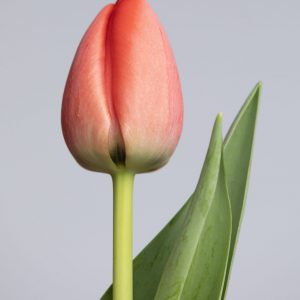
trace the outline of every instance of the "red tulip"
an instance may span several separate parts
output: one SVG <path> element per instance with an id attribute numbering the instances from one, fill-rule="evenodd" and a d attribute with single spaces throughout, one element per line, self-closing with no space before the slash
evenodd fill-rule
<path id="1" fill-rule="evenodd" d="M 174 58 L 165 33 L 154 12 L 145 0 L 119 0 L 115 5 L 111 4 L 105 7 L 97 16 L 86 32 L 77 50 L 67 81 L 63 97 L 62 114 L 62 127 L 65 140 L 71 152 L 77 161 L 84 167 L 91 170 L 113 173 L 124 167 L 137 173 L 154 170 L 164 165 L 169 159 L 177 145 L 182 128 L 183 109 L 180 83 Z"/>

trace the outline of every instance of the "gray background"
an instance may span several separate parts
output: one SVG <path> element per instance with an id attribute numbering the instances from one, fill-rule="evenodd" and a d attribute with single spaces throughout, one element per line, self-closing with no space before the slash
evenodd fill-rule
<path id="1" fill-rule="evenodd" d="M 258 80 L 263 80 L 263 93 L 257 132 L 248 200 L 228 295 L 229 300 L 293 300 L 300 299 L 300 252 L 299 231 L 300 227 L 299 170 L 299 114 L 300 44 L 299 40 L 300 14 L 299 1 L 254 0 L 250 1 L 149 0 L 166 29 L 173 47 L 181 75 L 185 105 L 185 120 L 183 134 L 176 152 L 169 164 L 158 172 L 137 176 L 134 195 L 134 253 L 137 254 L 174 214 L 194 189 L 202 165 L 215 115 L 222 110 L 224 114 L 224 134 L 247 95 Z M 70 155 L 63 141 L 60 126 L 60 114 L 61 98 L 67 74 L 76 48 L 83 33 L 96 14 L 107 1 L 76 1 L 0 0 L 0 144 L 0 299 L 7 300 L 23 299 L 28 300 L 52 299 L 67 300 L 98 299 L 111 280 L 112 240 L 112 189 L 110 176 L 86 171 L 78 166 Z"/>

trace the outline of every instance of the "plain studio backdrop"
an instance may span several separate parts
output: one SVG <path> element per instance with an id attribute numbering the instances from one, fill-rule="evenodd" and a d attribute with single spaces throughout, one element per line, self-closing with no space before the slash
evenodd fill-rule
<path id="1" fill-rule="evenodd" d="M 297 0 L 278 1 L 264 0 L 241 1 L 149 0 L 167 32 L 176 57 L 182 82 L 185 108 L 184 130 L 176 152 L 167 166 L 157 172 L 136 176 L 134 196 L 134 251 L 135 255 L 153 238 L 182 205 L 194 189 L 202 166 L 215 116 L 221 110 L 224 114 L 224 135 L 238 110 L 257 81 L 262 80 L 263 90 L 255 143 L 251 178 L 245 215 L 231 277 L 228 296 L 228 300 L 300 300 L 300 244 L 299 237 L 300 225 L 299 168 L 300 138 L 299 134 L 300 84 L 300 6 Z M 0 0 L 0 223 L 0 299 L 7 300 L 23 299 L 28 300 L 67 300 L 98 299 L 110 283 L 112 275 L 112 185 L 109 175 L 88 172 L 77 165 L 66 148 L 61 132 L 60 121 L 61 98 L 69 68 L 80 39 L 88 26 L 106 1 L 77 1 Z"/>

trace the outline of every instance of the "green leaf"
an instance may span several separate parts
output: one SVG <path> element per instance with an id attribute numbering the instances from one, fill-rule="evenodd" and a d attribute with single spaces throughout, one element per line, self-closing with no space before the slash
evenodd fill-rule
<path id="1" fill-rule="evenodd" d="M 188 207 L 181 228 L 177 233 L 173 247 L 169 252 L 169 256 L 166 263 L 154 298 L 155 300 L 166 299 L 174 300 L 181 299 L 219 299 L 222 288 L 226 270 L 226 265 L 230 244 L 231 222 L 231 214 L 229 200 L 227 194 L 224 176 L 220 171 L 222 148 L 221 117 L 218 116 L 214 128 L 210 145 L 199 182 Z"/>
<path id="2" fill-rule="evenodd" d="M 221 164 L 218 182 L 213 201 L 210 208 L 197 244 L 197 248 L 195 252 L 191 266 L 187 275 L 183 291 L 180 297 L 170 299 L 199 299 L 208 299 L 212 300 L 221 299 L 222 291 L 225 278 L 227 264 L 230 244 L 231 228 L 231 215 L 230 204 L 226 187 L 223 164 Z M 156 298 L 159 299 L 168 299 L 170 298 Z"/>
<path id="3" fill-rule="evenodd" d="M 144 249 L 134 260 L 134 300 L 155 300 L 175 299 L 188 300 L 192 299 L 207 300 L 215 300 L 224 299 L 233 255 L 245 197 L 250 165 L 253 139 L 261 84 L 258 84 L 251 93 L 232 126 L 226 138 L 224 145 L 224 160 L 226 179 L 224 177 L 220 142 L 221 138 L 221 127 L 220 116 L 216 122 L 208 153 L 199 182 L 195 191 L 182 208 L 162 230 Z M 100 300 L 112 300 L 111 286 Z M 228 186 L 230 201 L 229 203 L 225 181 Z M 231 220 L 232 219 L 232 237 L 230 242 Z M 230 215 L 230 203 L 232 212 L 232 218 Z M 204 188 L 208 184 L 210 188 Z"/>
<path id="4" fill-rule="evenodd" d="M 232 261 L 237 240 L 245 202 L 250 171 L 251 160 L 256 121 L 261 91 L 261 83 L 258 83 L 251 92 L 232 125 L 226 137 L 224 144 L 224 160 L 226 179 L 232 211 L 232 233 L 231 242 L 228 265 L 222 300 L 225 299 L 228 281 L 230 274 Z"/>

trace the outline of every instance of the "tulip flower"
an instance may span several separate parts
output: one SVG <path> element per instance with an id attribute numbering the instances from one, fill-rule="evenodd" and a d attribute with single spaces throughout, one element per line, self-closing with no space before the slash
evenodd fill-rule
<path id="1" fill-rule="evenodd" d="M 161 167 L 168 161 L 178 142 L 182 127 L 182 94 L 175 61 L 165 33 L 156 16 L 145 0 L 120 0 L 114 5 L 108 5 L 97 16 L 83 37 L 76 54 L 69 74 L 64 93 L 62 111 L 62 126 L 65 140 L 72 154 L 79 163 L 87 169 L 115 174 L 121 167 L 136 173 L 151 171 Z"/>
<path id="2" fill-rule="evenodd" d="M 114 260 L 113 289 L 114 299 L 132 300 L 132 231 L 131 227 L 132 213 L 132 190 L 134 174 L 155 170 L 165 165 L 176 148 L 182 129 L 183 109 L 181 88 L 175 61 L 166 34 L 153 11 L 145 0 L 120 0 L 115 4 L 107 5 L 96 17 L 82 39 L 71 67 L 64 92 L 62 108 L 62 127 L 65 140 L 70 151 L 80 165 L 90 170 L 108 173 L 113 176 L 114 196 Z"/>

